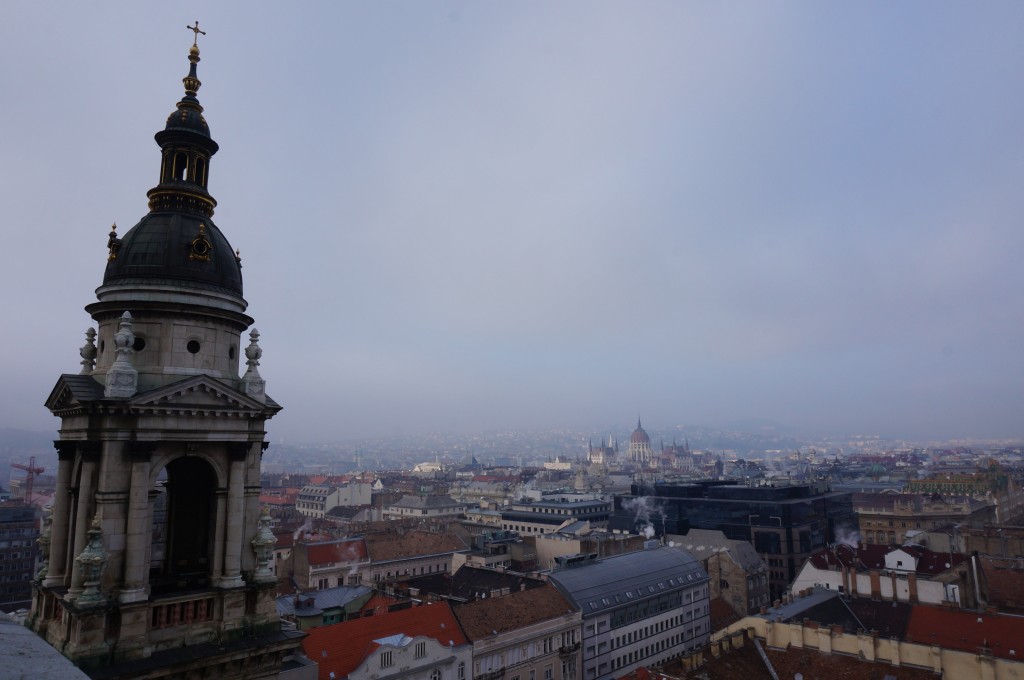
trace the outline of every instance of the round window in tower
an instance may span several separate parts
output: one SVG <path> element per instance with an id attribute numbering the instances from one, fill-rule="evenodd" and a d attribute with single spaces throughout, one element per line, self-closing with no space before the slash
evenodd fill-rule
<path id="1" fill-rule="evenodd" d="M 146 347 L 146 342 L 144 338 L 140 336 L 135 336 L 132 348 L 135 352 L 140 352 Z"/>
<path id="2" fill-rule="evenodd" d="M 229 358 L 230 360 L 234 360 L 236 356 L 236 349 L 233 345 L 229 347 Z"/>
<path id="3" fill-rule="evenodd" d="M 187 343 L 186 347 L 189 353 L 193 354 L 197 354 L 200 350 L 201 347 L 199 342 L 196 340 L 191 340 Z"/>

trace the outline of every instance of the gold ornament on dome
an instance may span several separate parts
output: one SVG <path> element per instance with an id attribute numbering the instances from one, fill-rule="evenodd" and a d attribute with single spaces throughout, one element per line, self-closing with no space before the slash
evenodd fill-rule
<path id="1" fill-rule="evenodd" d="M 191 241 L 189 258 L 190 260 L 209 261 L 212 249 L 212 245 L 205 235 L 205 224 L 200 223 L 199 228 L 199 233 L 196 238 Z"/>

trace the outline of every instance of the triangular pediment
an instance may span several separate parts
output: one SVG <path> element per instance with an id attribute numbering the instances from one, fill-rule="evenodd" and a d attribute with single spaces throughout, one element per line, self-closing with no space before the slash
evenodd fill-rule
<path id="1" fill-rule="evenodd" d="M 132 408 L 155 408 L 195 410 L 206 411 L 210 410 L 261 411 L 266 410 L 266 405 L 214 378 L 204 375 L 192 377 L 136 395 L 127 401 Z"/>
<path id="2" fill-rule="evenodd" d="M 58 380 L 47 399 L 45 403 L 46 407 L 53 412 L 84 407 L 87 402 L 92 402 L 103 398 L 103 386 L 89 375 L 71 374 L 62 374 Z"/>

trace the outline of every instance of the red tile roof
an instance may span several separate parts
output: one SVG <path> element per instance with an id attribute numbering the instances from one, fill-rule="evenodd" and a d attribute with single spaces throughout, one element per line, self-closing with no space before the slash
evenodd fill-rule
<path id="1" fill-rule="evenodd" d="M 386 561 L 412 558 L 421 555 L 430 555 L 453 552 L 468 549 L 467 545 L 456 537 L 450 534 L 441 534 L 417 531 L 413 531 L 401 536 L 390 535 L 382 540 L 372 538 L 368 539 L 370 553 L 374 563 Z"/>
<path id="2" fill-rule="evenodd" d="M 295 504 L 295 494 L 268 494 L 264 493 L 260 495 L 260 505 L 281 506 L 287 506 Z"/>
<path id="3" fill-rule="evenodd" d="M 311 543 L 307 545 L 307 553 L 308 563 L 312 566 L 336 563 L 367 562 L 368 556 L 365 542 L 361 537 L 321 543 Z"/>
<path id="4" fill-rule="evenodd" d="M 293 546 L 294 542 L 294 531 L 286 530 L 280 531 L 276 530 L 273 532 L 276 539 L 275 549 L 289 548 Z"/>
<path id="5" fill-rule="evenodd" d="M 318 680 L 328 680 L 332 671 L 338 680 L 346 677 L 361 665 L 368 655 L 379 646 L 373 641 L 393 635 L 403 634 L 409 637 L 426 636 L 445 646 L 468 644 L 448 603 L 436 603 L 310 629 L 302 644 L 305 654 L 319 665 Z"/>
<path id="6" fill-rule="evenodd" d="M 710 612 L 712 631 L 718 631 L 740 620 L 741 618 L 732 607 L 732 606 L 721 597 L 715 597 L 710 600 Z"/>
<path id="7" fill-rule="evenodd" d="M 497 597 L 491 597 L 456 606 L 454 611 L 463 629 L 469 638 L 475 640 L 486 638 L 497 632 L 501 633 L 550 620 L 560 618 L 573 611 L 573 607 L 550 582 L 539 587 L 515 592 Z"/>
<path id="8" fill-rule="evenodd" d="M 880 569 L 885 569 L 885 556 L 895 550 L 901 550 L 917 558 L 916 574 L 923 576 L 934 576 L 960 564 L 967 559 L 966 555 L 958 553 L 944 553 L 934 552 L 917 545 L 891 546 L 868 544 L 855 550 L 847 545 L 839 545 L 834 548 L 823 548 L 811 555 L 810 560 L 817 569 L 836 569 L 841 565 L 855 565 L 858 571 Z"/>
<path id="9" fill-rule="evenodd" d="M 1009 659 L 1018 660 L 1024 657 L 1024 618 L 1014 616 L 982 614 L 966 611 L 924 606 L 915 606 L 911 614 L 906 636 L 907 641 L 923 644 L 935 644 L 945 648 L 977 653 L 983 647 L 987 648 L 993 656 Z"/>
<path id="10" fill-rule="evenodd" d="M 989 604 L 1004 610 L 1019 614 L 1024 612 L 1024 560 L 985 556 L 979 556 L 979 563 L 984 579 L 986 599 Z"/>
<path id="11" fill-rule="evenodd" d="M 361 615 L 364 616 L 387 613 L 390 607 L 401 601 L 396 597 L 379 592 L 375 592 L 371 597 L 362 607 L 360 611 Z"/>

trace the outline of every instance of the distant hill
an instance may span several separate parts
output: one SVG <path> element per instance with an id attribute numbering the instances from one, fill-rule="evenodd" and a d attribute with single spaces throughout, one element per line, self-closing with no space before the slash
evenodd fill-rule
<path id="1" fill-rule="evenodd" d="M 765 435 L 769 434 L 780 435 L 796 435 L 797 431 L 792 427 L 778 422 L 761 419 L 746 419 L 731 421 L 719 424 L 716 429 L 728 431 L 734 431 L 749 434 Z"/>

